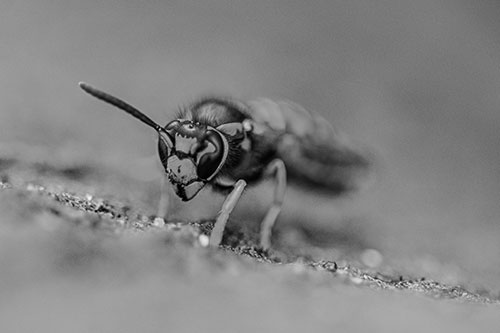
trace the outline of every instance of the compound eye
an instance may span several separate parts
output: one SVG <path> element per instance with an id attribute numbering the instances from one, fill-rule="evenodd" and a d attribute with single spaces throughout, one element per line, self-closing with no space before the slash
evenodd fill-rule
<path id="1" fill-rule="evenodd" d="M 222 167 L 226 160 L 228 152 L 228 144 L 226 139 L 220 132 L 213 130 L 208 130 L 205 139 L 206 147 L 197 154 L 197 173 L 199 178 L 209 181 L 213 178 Z"/>
<path id="2" fill-rule="evenodd" d="M 180 125 L 180 124 L 179 120 L 174 120 L 172 121 L 165 126 L 165 129 L 168 131 L 170 131 L 179 127 Z"/>
<path id="3" fill-rule="evenodd" d="M 165 165 L 167 160 L 171 153 L 171 151 L 173 147 L 173 141 L 169 134 L 164 132 L 159 132 L 158 145 L 158 150 L 160 159 L 163 165 Z"/>

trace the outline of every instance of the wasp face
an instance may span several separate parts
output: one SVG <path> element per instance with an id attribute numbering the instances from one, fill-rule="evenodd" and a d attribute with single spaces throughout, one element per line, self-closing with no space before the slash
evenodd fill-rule
<path id="1" fill-rule="evenodd" d="M 159 131 L 159 141 L 158 145 L 160 158 L 170 181 L 174 185 L 174 189 L 176 193 L 183 201 L 187 201 L 193 198 L 220 170 L 224 164 L 228 153 L 228 144 L 227 140 L 223 134 L 215 128 L 188 120 L 174 120 L 165 127 L 165 131 Z"/>
<path id="2" fill-rule="evenodd" d="M 93 87 L 81 81 L 80 87 L 89 94 L 121 109 L 157 131 L 159 137 L 158 146 L 160 158 L 171 183 L 174 185 L 175 191 L 182 200 L 187 201 L 193 198 L 208 182 L 214 178 L 223 166 L 227 158 L 229 149 L 228 141 L 221 131 L 231 134 L 233 126 L 221 125 L 216 128 L 186 119 L 180 119 L 172 121 L 163 128 L 135 107 L 120 99 Z"/>

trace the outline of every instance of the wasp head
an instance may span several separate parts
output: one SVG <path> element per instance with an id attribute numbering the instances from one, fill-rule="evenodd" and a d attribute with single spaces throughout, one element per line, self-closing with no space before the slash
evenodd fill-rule
<path id="1" fill-rule="evenodd" d="M 222 132 L 230 136 L 232 125 L 228 127 L 227 123 L 216 128 L 190 120 L 182 119 L 172 121 L 163 128 L 135 107 L 120 99 L 93 87 L 83 82 L 79 82 L 80 87 L 89 94 L 121 109 L 157 131 L 159 137 L 158 146 L 160 158 L 170 181 L 174 186 L 175 192 L 182 200 L 187 201 L 193 198 L 208 182 L 214 178 L 223 166 L 227 158 L 229 149 L 228 141 Z"/>
<path id="2" fill-rule="evenodd" d="M 163 131 L 159 131 L 159 136 L 158 147 L 160 159 L 164 167 L 170 181 L 174 185 L 174 189 L 176 193 L 183 201 L 187 201 L 193 198 L 205 185 L 208 182 L 215 177 L 225 163 L 228 153 L 228 143 L 226 138 L 220 131 L 215 128 L 189 120 L 174 120 L 167 125 Z"/>

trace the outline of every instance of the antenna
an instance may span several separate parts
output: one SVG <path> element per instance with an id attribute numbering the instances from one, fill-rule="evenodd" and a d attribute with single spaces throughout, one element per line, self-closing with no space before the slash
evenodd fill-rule
<path id="1" fill-rule="evenodd" d="M 135 107 L 120 99 L 93 87 L 84 82 L 79 82 L 79 86 L 86 92 L 91 95 L 120 109 L 128 113 L 134 117 L 141 121 L 147 125 L 153 128 L 158 132 L 166 132 L 162 127 L 147 116 L 136 108 Z"/>

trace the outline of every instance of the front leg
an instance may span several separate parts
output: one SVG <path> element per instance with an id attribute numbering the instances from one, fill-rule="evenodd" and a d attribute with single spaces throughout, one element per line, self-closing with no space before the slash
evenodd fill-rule
<path id="1" fill-rule="evenodd" d="M 246 182 L 240 178 L 234 185 L 233 189 L 224 202 L 220 212 L 217 218 L 213 229 L 210 236 L 209 244 L 216 247 L 220 245 L 223 235 L 224 230 L 230 214 L 239 200 L 246 185 Z"/>
<path id="2" fill-rule="evenodd" d="M 265 174 L 275 176 L 275 185 L 273 202 L 261 224 L 260 237 L 260 244 L 263 249 L 268 249 L 271 245 L 271 239 L 272 229 L 279 214 L 283 203 L 287 184 L 286 169 L 283 160 L 276 159 L 271 162 L 266 169 Z"/>
<path id="3" fill-rule="evenodd" d="M 162 176 L 160 191 L 160 197 L 158 205 L 157 216 L 161 218 L 166 219 L 170 209 L 170 203 L 171 197 L 169 193 L 169 189 L 170 185 L 168 180 L 168 176 L 165 172 Z"/>

